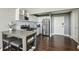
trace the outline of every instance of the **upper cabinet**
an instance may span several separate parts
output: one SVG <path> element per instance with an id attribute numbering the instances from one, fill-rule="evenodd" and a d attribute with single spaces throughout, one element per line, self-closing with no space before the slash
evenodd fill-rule
<path id="1" fill-rule="evenodd" d="M 29 13 L 27 13 L 27 11 L 23 9 L 19 8 L 17 8 L 16 11 L 16 20 L 28 20 L 29 18 Z"/>

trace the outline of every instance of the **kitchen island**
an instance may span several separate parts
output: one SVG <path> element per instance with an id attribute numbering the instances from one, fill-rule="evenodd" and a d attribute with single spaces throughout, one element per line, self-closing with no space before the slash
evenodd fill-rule
<path id="1" fill-rule="evenodd" d="M 27 51 L 27 37 L 37 32 L 36 31 L 36 30 L 31 31 L 21 30 L 17 30 L 15 31 L 11 31 L 13 32 L 7 31 L 3 31 L 2 33 L 2 37 L 4 33 L 6 35 L 10 37 L 14 36 L 13 37 L 21 38 L 22 40 L 22 48 L 23 46 L 22 50 L 25 51 Z M 36 39 L 35 40 L 35 48 L 36 46 Z M 2 40 L 3 42 L 3 37 Z M 36 38 L 36 34 L 35 37 Z M 1 46 L 3 47 L 3 45 Z M 3 50 L 3 48 L 1 49 Z"/>

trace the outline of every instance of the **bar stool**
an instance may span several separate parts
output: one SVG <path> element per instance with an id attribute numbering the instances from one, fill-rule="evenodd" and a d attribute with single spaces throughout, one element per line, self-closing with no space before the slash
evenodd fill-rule
<path id="1" fill-rule="evenodd" d="M 11 48 L 12 46 L 18 49 L 15 50 L 20 51 L 20 48 L 22 50 L 23 49 L 22 44 L 22 40 L 23 39 L 19 38 L 17 40 L 10 42 Z M 33 34 L 27 37 L 27 50 L 29 50 L 29 46 L 31 49 L 30 45 L 33 44 L 34 44 L 35 38 L 36 33 Z"/>
<path id="2" fill-rule="evenodd" d="M 22 39 L 18 38 L 17 40 L 10 42 L 11 47 L 13 47 L 11 46 L 18 48 L 15 50 L 19 51 L 22 47 Z M 11 50 L 12 50 L 13 49 L 11 49 Z"/>
<path id="3" fill-rule="evenodd" d="M 33 52 L 34 48 L 32 47 L 35 47 L 35 42 L 36 38 L 35 37 L 36 33 L 33 34 L 27 37 L 27 47 L 28 51 L 31 51 L 32 50 Z"/>
<path id="4" fill-rule="evenodd" d="M 3 49 L 9 49 L 10 47 L 10 42 L 17 40 L 17 38 L 15 37 L 7 37 L 3 39 Z"/>

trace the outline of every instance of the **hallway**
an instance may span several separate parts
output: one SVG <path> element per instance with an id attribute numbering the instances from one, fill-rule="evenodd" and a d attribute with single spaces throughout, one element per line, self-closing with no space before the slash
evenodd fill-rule
<path id="1" fill-rule="evenodd" d="M 41 36 L 41 34 L 38 38 L 38 45 L 37 43 L 38 47 L 37 45 L 37 51 L 78 51 L 77 47 L 76 49 L 77 44 L 73 39 L 66 37 L 58 35 L 55 35 L 50 38 L 45 36 Z"/>

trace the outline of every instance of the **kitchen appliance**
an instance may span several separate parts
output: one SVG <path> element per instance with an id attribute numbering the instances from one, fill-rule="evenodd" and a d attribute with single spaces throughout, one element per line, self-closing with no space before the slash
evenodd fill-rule
<path id="1" fill-rule="evenodd" d="M 44 18 L 42 22 L 42 34 L 48 36 L 50 36 L 50 19 L 48 18 Z"/>
<path id="2" fill-rule="evenodd" d="M 29 25 L 21 25 L 21 29 L 24 29 L 28 31 L 32 31 L 36 29 L 37 28 L 33 28 Z"/>

